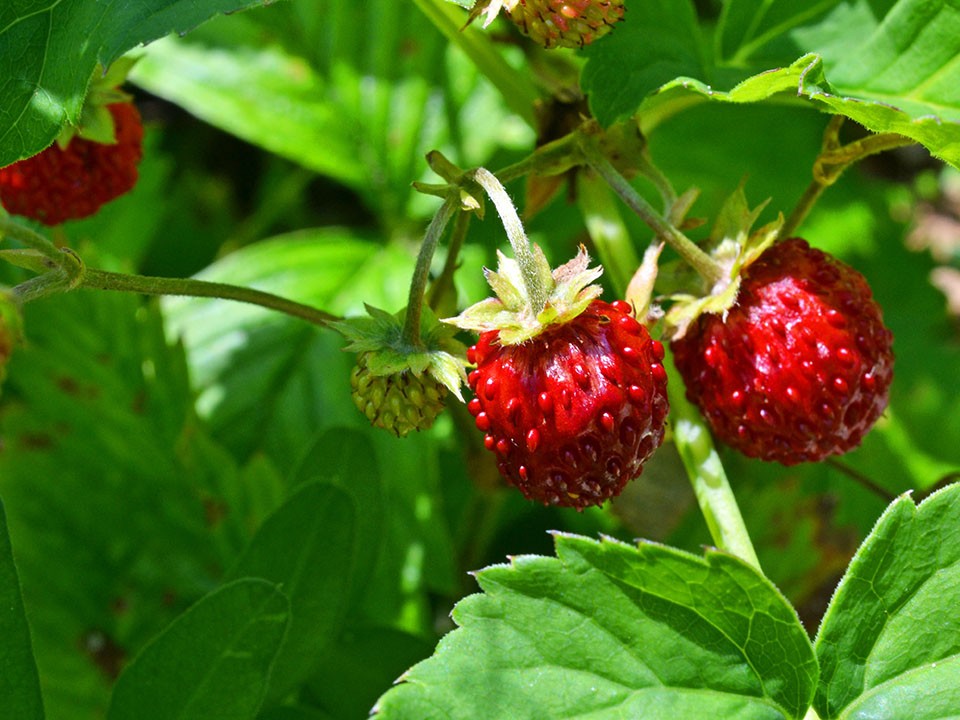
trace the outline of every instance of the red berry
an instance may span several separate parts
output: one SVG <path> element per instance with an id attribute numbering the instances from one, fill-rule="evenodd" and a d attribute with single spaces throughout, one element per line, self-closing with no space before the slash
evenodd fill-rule
<path id="1" fill-rule="evenodd" d="M 581 314 L 566 322 L 549 326 L 528 341 L 511 345 L 499 343 L 499 330 L 484 331 L 470 353 L 478 365 L 468 381 L 476 396 L 467 406 L 486 435 L 485 446 L 497 455 L 499 472 L 528 498 L 548 504 L 582 508 L 600 503 L 620 493 L 626 483 L 640 474 L 645 461 L 662 442 L 667 411 L 666 376 L 661 370 L 662 348 L 630 314 L 627 303 L 593 300 Z"/>
<path id="2" fill-rule="evenodd" d="M 744 273 L 736 304 L 730 308 L 725 318 L 717 314 L 702 314 L 681 338 L 671 342 L 677 367 L 686 384 L 688 398 L 701 409 L 718 438 L 749 456 L 790 465 L 841 454 L 855 448 L 886 408 L 893 367 L 892 335 L 884 325 L 881 312 L 864 277 L 854 269 L 794 237 L 771 246 Z"/>
<path id="3" fill-rule="evenodd" d="M 66 220 L 85 217 L 93 214 L 105 203 L 129 191 L 135 184 L 138 176 L 137 165 L 142 155 L 143 128 L 138 110 L 131 103 L 117 103 L 107 106 L 114 120 L 116 142 L 112 144 L 101 143 L 75 136 L 64 149 L 55 143 L 37 155 L 0 169 L 0 201 L 10 213 L 29 217 L 48 225 L 56 225 Z"/>

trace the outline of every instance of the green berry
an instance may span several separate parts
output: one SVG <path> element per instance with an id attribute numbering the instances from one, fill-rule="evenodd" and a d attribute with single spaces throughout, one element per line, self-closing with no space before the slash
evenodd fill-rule
<path id="1" fill-rule="evenodd" d="M 417 375 L 410 370 L 381 375 L 374 374 L 370 367 L 371 352 L 364 352 L 359 354 L 351 376 L 352 396 L 356 406 L 374 426 L 389 430 L 401 438 L 414 430 L 424 430 L 430 428 L 443 408 L 448 389 L 428 374 Z"/>

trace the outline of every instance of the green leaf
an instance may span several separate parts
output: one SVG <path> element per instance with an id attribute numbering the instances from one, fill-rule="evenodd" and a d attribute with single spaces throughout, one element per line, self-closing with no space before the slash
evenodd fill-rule
<path id="1" fill-rule="evenodd" d="M 460 628 L 442 640 L 435 655 L 407 672 L 404 684 L 388 692 L 377 705 L 383 719 L 435 717 L 460 718 L 635 717 L 672 719 L 683 717 L 802 718 L 813 695 L 817 673 L 812 647 L 791 606 L 760 573 L 731 556 L 710 550 L 704 559 L 652 543 L 636 547 L 611 540 L 599 542 L 576 536 L 556 535 L 557 558 L 530 556 L 515 557 L 509 566 L 493 566 L 476 574 L 483 593 L 460 601 L 453 615 Z"/>
<path id="2" fill-rule="evenodd" d="M 216 585 L 225 563 L 232 562 L 251 534 L 231 503 L 237 471 L 221 448 L 218 453 L 190 409 L 192 399 L 182 347 L 168 346 L 156 304 L 127 294 L 79 291 L 25 306 L 29 343 L 14 353 L 0 411 L 0 433 L 5 441 L 0 457 L 0 488 L 8 513 L 47 713 L 58 720 L 83 720 L 104 715 L 110 685 L 125 662 L 187 606 Z"/>
<path id="3" fill-rule="evenodd" d="M 265 0 L 144 0 L 104 3 L 99 0 L 20 0 L 0 6 L 0 94 L 4 99 L 0 112 L 0 167 L 37 153 L 52 142 L 64 124 L 77 122 L 90 78 L 97 64 L 108 65 L 128 50 L 172 32 L 184 32 L 215 15 L 264 4 Z"/>
<path id="4" fill-rule="evenodd" d="M 614 42 L 598 43 L 582 78 L 596 116 L 605 124 L 639 111 L 643 127 L 647 132 L 671 115 L 701 101 L 749 103 L 800 97 L 819 109 L 849 117 L 874 132 L 900 133 L 926 146 L 935 156 L 960 167 L 960 65 L 954 61 L 960 53 L 960 8 L 951 3 L 916 0 L 877 3 L 826 2 L 807 9 L 785 2 L 765 3 L 761 9 L 754 3 L 732 3 L 726 8 L 713 59 L 696 64 L 692 49 L 683 51 L 682 61 L 658 65 L 648 45 L 654 41 L 658 8 L 640 7 L 639 20 L 633 13 L 623 32 L 614 33 Z M 643 83 L 625 82 L 610 67 L 638 68 Z M 680 47 L 678 31 L 672 30 L 670 45 Z M 687 2 L 674 10 L 687 15 Z"/>
<path id="5" fill-rule="evenodd" d="M 918 506 L 906 495 L 892 503 L 859 549 L 830 604 L 814 645 L 823 672 L 814 705 L 822 718 L 954 718 L 960 705 L 960 617 L 955 610 L 960 604 L 960 485 L 953 485 L 932 495 Z"/>
<path id="6" fill-rule="evenodd" d="M 25 614 L 18 575 L 8 534 L 6 516 L 2 502 L 0 502 L 0 639 L 0 717 L 28 720 L 43 720 L 44 712 L 37 669 L 34 659 L 30 631 Z"/>
<path id="7" fill-rule="evenodd" d="M 347 428 L 333 428 L 320 434 L 300 461 L 292 477 L 294 487 L 317 483 L 327 488 L 336 488 L 349 498 L 355 524 L 356 540 L 352 548 L 349 583 L 344 596 L 351 606 L 359 604 L 361 596 L 369 590 L 367 585 L 386 537 L 386 510 L 380 470 L 374 447 L 366 435 Z"/>
<path id="8" fill-rule="evenodd" d="M 349 592 L 356 571 L 359 515 L 362 511 L 350 495 L 336 486 L 312 483 L 302 487 L 264 523 L 226 577 L 230 579 L 249 577 L 263 578 L 282 588 L 290 603 L 290 629 L 276 660 L 268 694 L 274 700 L 293 689 L 308 676 L 319 656 L 333 639 L 348 608 Z"/>
<path id="9" fill-rule="evenodd" d="M 230 583 L 207 595 L 184 613 L 140 653 L 121 675 L 115 687 L 107 716 L 107 720 L 207 720 L 213 716 L 242 720 L 254 718 L 263 700 L 272 666 L 287 629 L 290 611 L 287 599 L 275 586 L 263 580 L 247 578 Z"/>
<path id="10" fill-rule="evenodd" d="M 355 147 L 356 126 L 328 100 L 329 89 L 321 77 L 301 58 L 292 56 L 279 47 L 210 48 L 170 37 L 151 44 L 131 75 L 131 79 L 139 85 L 180 105 L 203 120 L 319 173 L 326 174 L 352 187 L 363 187 L 367 171 Z"/>
<path id="11" fill-rule="evenodd" d="M 595 115 L 605 125 L 611 125 L 617 118 L 633 114 L 646 96 L 679 77 L 707 78 L 710 66 L 697 22 L 693 4 L 690 0 L 655 0 L 631 4 L 628 18 L 611 34 L 585 51 L 588 60 L 582 72 L 581 81 Z M 630 72 L 610 72 L 614 68 L 629 68 Z"/>

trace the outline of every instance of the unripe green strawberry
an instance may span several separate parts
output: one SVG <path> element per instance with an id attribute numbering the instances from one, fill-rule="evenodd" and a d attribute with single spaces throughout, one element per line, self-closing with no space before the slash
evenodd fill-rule
<path id="1" fill-rule="evenodd" d="M 428 429 L 443 409 L 447 388 L 427 374 L 417 375 L 411 369 L 386 375 L 375 375 L 370 366 L 371 352 L 359 353 L 351 376 L 352 396 L 356 406 L 374 426 L 388 430 L 400 437 L 406 436 L 410 431 Z"/>
<path id="2" fill-rule="evenodd" d="M 587 45 L 611 31 L 614 24 L 624 17 L 624 0 L 506 0 L 504 4 L 509 18 L 530 38 L 546 48 L 564 47 L 577 48 Z"/>
<path id="3" fill-rule="evenodd" d="M 462 400 L 459 387 L 466 382 L 465 363 L 466 348 L 452 337 L 456 330 L 440 323 L 428 307 L 422 307 L 419 338 L 412 342 L 405 332 L 406 310 L 394 315 L 367 305 L 368 314 L 331 324 L 350 341 L 345 350 L 358 352 L 356 363 L 351 373 L 352 397 L 357 408 L 376 427 L 382 428 L 402 437 L 414 430 L 428 430 L 443 409 L 448 391 Z"/>

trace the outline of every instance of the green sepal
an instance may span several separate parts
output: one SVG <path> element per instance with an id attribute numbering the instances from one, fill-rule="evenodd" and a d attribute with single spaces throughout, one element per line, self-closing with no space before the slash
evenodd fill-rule
<path id="1" fill-rule="evenodd" d="M 670 296 L 671 306 L 665 315 L 666 336 L 670 339 L 680 339 L 691 325 L 701 314 L 724 314 L 736 304 L 743 273 L 754 262 L 776 241 L 784 221 L 782 213 L 773 221 L 752 232 L 751 229 L 769 200 L 751 210 L 748 204 L 741 184 L 723 205 L 711 233 L 708 249 L 712 258 L 724 268 L 723 276 L 705 295 L 681 292 Z"/>
<path id="2" fill-rule="evenodd" d="M 366 304 L 367 315 L 351 318 L 329 324 L 348 340 L 345 350 L 359 353 L 368 352 L 367 368 L 374 376 L 387 376 L 409 371 L 418 377 L 425 373 L 443 385 L 462 402 L 461 384 L 466 384 L 466 347 L 454 337 L 456 329 L 440 322 L 429 307 L 425 306 L 421 310 L 420 345 L 412 344 L 403 337 L 406 308 L 394 314 Z"/>
<path id="3" fill-rule="evenodd" d="M 113 117 L 107 107 L 112 104 L 130 102 L 133 98 L 120 87 L 139 58 L 121 57 L 105 69 L 98 64 L 92 76 L 77 125 L 66 125 L 55 140 L 60 148 L 65 149 L 74 137 L 104 144 L 116 144 L 116 135 Z"/>
<path id="4" fill-rule="evenodd" d="M 521 273 L 519 263 L 498 251 L 498 271 L 485 270 L 485 276 L 497 297 L 483 300 L 467 309 L 457 316 L 442 321 L 463 329 L 478 332 L 499 331 L 499 341 L 505 345 L 520 344 L 535 337 L 549 326 L 568 322 L 581 314 L 602 292 L 601 286 L 592 284 L 602 273 L 602 266 L 589 267 L 590 259 L 583 245 L 574 258 L 552 271 L 541 248 L 534 243 L 532 251 L 537 280 L 546 291 L 547 299 L 543 308 L 536 310 L 532 307 Z"/>

